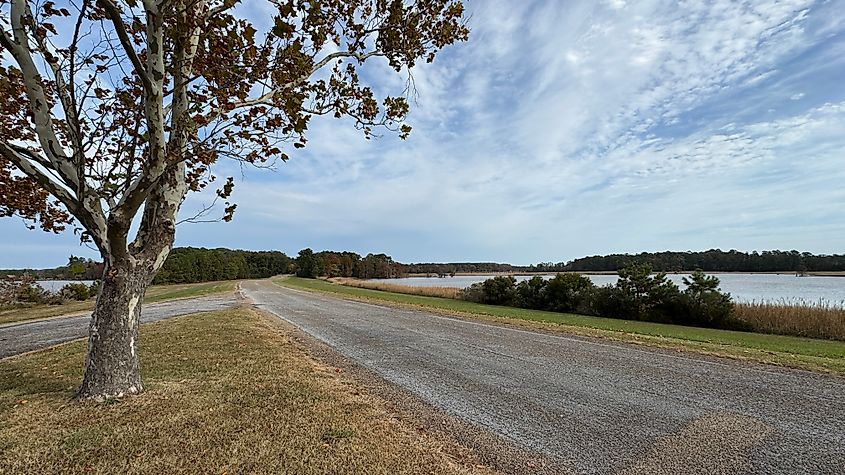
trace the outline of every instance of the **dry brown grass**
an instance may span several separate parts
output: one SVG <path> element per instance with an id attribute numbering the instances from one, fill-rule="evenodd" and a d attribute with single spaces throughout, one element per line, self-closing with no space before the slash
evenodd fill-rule
<path id="1" fill-rule="evenodd" d="M 85 344 L 81 341 L 28 355 L 0 361 L 0 474 L 76 473 L 191 473 L 387 474 L 400 473 L 491 473 L 476 466 L 469 451 L 443 444 L 409 426 L 334 368 L 323 366 L 310 359 L 280 324 L 251 310 L 243 309 L 189 316 L 142 326 L 142 361 L 147 391 L 143 395 L 103 404 L 71 402 L 73 391 L 80 379 Z"/>
<path id="2" fill-rule="evenodd" d="M 12 308 L 4 308 L 0 309 L 0 324 L 12 323 L 29 320 L 54 317 L 60 315 L 77 314 L 92 311 L 94 304 L 94 298 L 86 301 L 72 301 L 59 305 L 36 304 L 29 306 L 23 306 Z"/>
<path id="3" fill-rule="evenodd" d="M 449 287 L 409 286 L 399 284 L 385 283 L 347 278 L 333 278 L 328 280 L 335 283 L 347 286 L 405 294 L 454 299 L 460 298 L 461 293 L 461 289 Z"/>
<path id="4" fill-rule="evenodd" d="M 845 341 L 845 308 L 825 302 L 812 303 L 802 302 L 753 302 L 735 304 L 735 314 L 738 319 L 749 324 L 757 332 L 839 340 Z"/>

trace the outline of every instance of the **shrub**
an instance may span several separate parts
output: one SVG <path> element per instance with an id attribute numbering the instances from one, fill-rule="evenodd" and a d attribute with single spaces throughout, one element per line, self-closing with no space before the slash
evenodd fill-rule
<path id="1" fill-rule="evenodd" d="M 89 286 L 83 283 L 68 283 L 59 291 L 59 295 L 63 297 L 64 299 L 82 301 L 87 300 L 90 296 Z"/>
<path id="2" fill-rule="evenodd" d="M 535 276 L 530 279 L 520 282 L 515 289 L 513 302 L 514 306 L 522 308 L 537 309 L 545 309 L 545 303 L 544 295 L 548 282 L 540 276 Z"/>
<path id="3" fill-rule="evenodd" d="M 460 294 L 459 298 L 463 300 L 469 301 L 475 303 L 484 303 L 484 292 L 482 283 L 475 283 L 463 289 Z"/>
<path id="4" fill-rule="evenodd" d="M 622 293 L 622 297 L 627 301 L 625 307 L 630 306 L 630 314 L 624 315 L 637 320 L 656 321 L 672 321 L 671 315 L 680 292 L 677 286 L 667 278 L 665 273 L 657 273 L 652 275 L 652 266 L 648 264 L 641 264 L 633 263 L 627 265 L 618 271 L 619 279 L 616 285 Z"/>
<path id="5" fill-rule="evenodd" d="M 510 276 L 497 276 L 481 283 L 482 297 L 482 303 L 498 305 L 512 305 L 515 294 L 516 281 L 514 277 Z"/>
<path id="6" fill-rule="evenodd" d="M 573 273 L 559 274 L 547 281 L 538 275 L 517 285 L 515 279 L 509 276 L 495 277 L 468 287 L 461 292 L 460 298 L 477 303 L 504 305 L 561 312 L 569 312 L 613 318 L 661 322 L 730 329 L 749 329 L 749 325 L 734 318 L 734 305 L 729 294 L 720 291 L 718 278 L 706 275 L 699 270 L 683 280 L 687 288 L 683 292 L 663 273 L 652 274 L 652 267 L 647 264 L 629 264 L 619 271 L 619 281 L 614 285 L 596 287 L 588 277 Z"/>
<path id="7" fill-rule="evenodd" d="M 98 293 L 100 288 L 101 282 L 100 280 L 94 280 L 90 285 L 88 289 L 89 297 L 90 298 L 96 297 Z"/>
<path id="8" fill-rule="evenodd" d="M 591 301 L 596 287 L 589 278 L 580 274 L 569 273 L 565 274 L 559 274 L 547 281 L 544 290 L 543 301 L 543 308 L 547 310 L 558 312 L 571 312 L 580 311 L 589 313 L 592 306 Z"/>
<path id="9" fill-rule="evenodd" d="M 734 319 L 734 306 L 729 293 L 721 292 L 719 288 L 719 279 L 714 276 L 708 276 L 700 271 L 696 271 L 688 278 L 684 277 L 683 282 L 687 287 L 678 300 L 674 314 L 675 319 L 678 323 L 717 328 L 729 328 L 742 329 L 746 327 Z"/>
<path id="10" fill-rule="evenodd" d="M 596 288 L 592 293 L 588 303 L 587 314 L 609 318 L 624 319 L 630 319 L 630 316 L 636 314 L 637 310 L 636 302 L 626 293 L 621 290 L 617 285 L 609 284 L 604 286 Z"/>
<path id="11" fill-rule="evenodd" d="M 36 284 L 28 283 L 24 283 L 17 288 L 16 295 L 17 302 L 28 303 L 45 303 L 49 297 L 49 293 Z"/>

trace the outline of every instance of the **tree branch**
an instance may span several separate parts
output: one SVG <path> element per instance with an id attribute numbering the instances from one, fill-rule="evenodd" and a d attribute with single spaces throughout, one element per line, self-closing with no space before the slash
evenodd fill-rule
<path id="1" fill-rule="evenodd" d="M 128 187 L 112 212 L 117 221 L 124 222 L 128 216 L 130 220 L 143 203 L 152 188 L 167 168 L 167 154 L 164 128 L 163 83 L 165 71 L 164 62 L 164 41 L 163 20 L 160 9 L 155 0 L 143 0 L 147 21 L 147 62 L 146 71 L 150 85 L 145 91 L 144 100 L 146 127 L 149 138 L 149 155 L 143 171 L 132 184 Z"/>
<path id="2" fill-rule="evenodd" d="M 311 69 L 308 74 L 296 80 L 277 87 L 258 97 L 239 102 L 233 104 L 235 108 L 251 107 L 257 105 L 273 105 L 272 99 L 278 94 L 282 93 L 286 90 L 304 83 L 314 74 L 331 62 L 338 59 L 345 58 L 354 58 L 363 63 L 367 58 L 378 56 L 385 56 L 383 52 L 375 51 L 365 54 L 348 51 L 331 53 L 316 63 Z"/>
<path id="3" fill-rule="evenodd" d="M 26 0 L 13 0 L 11 11 L 11 18 L 13 33 L 13 37 L 9 37 L 5 30 L 0 29 L 0 43 L 14 57 L 24 76 L 25 88 L 33 116 L 33 120 L 39 141 L 52 166 L 69 186 L 74 188 L 78 187 L 80 179 L 72 163 L 64 153 L 60 142 L 52 125 L 52 119 L 47 98 L 41 80 L 41 75 L 34 62 L 29 46 L 29 39 L 23 23 L 23 19 L 27 9 Z"/>
<path id="4" fill-rule="evenodd" d="M 68 136 L 73 153 L 71 159 L 76 165 L 77 182 L 75 192 L 78 197 L 82 197 L 87 193 L 85 179 L 84 157 L 79 119 L 72 90 L 56 58 L 49 49 L 44 39 L 35 35 L 35 46 L 52 71 L 58 96 L 68 125 Z M 27 7 L 28 15 L 33 16 L 31 10 Z M 76 44 L 71 44 L 71 50 L 75 49 Z"/>
<path id="5" fill-rule="evenodd" d="M 88 229 L 95 243 L 101 251 L 108 250 L 108 242 L 106 236 L 106 224 L 103 217 L 89 212 L 81 202 L 69 192 L 66 185 L 58 182 L 32 163 L 35 162 L 42 166 L 47 160 L 37 156 L 25 148 L 10 144 L 4 141 L 0 141 L 0 155 L 11 163 L 26 175 L 35 180 L 49 193 L 57 199 Z"/>
<path id="6" fill-rule="evenodd" d="M 134 69 L 141 79 L 146 90 L 151 90 L 153 86 L 150 76 L 137 54 L 130 38 L 126 30 L 120 11 L 115 4 L 108 0 L 97 0 L 97 2 L 106 12 L 114 27 L 122 46 L 133 65 Z"/>

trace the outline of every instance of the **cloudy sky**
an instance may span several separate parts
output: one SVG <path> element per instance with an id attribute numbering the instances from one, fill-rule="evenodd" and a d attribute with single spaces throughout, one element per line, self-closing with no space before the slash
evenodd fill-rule
<path id="1" fill-rule="evenodd" d="M 312 122 L 309 147 L 275 170 L 240 170 L 224 163 L 219 175 L 237 173 L 235 197 L 240 206 L 233 223 L 183 225 L 177 234 L 177 245 L 282 250 L 293 255 L 301 248 L 386 252 L 402 262 L 487 260 L 526 264 L 614 252 L 722 249 L 796 249 L 820 253 L 845 253 L 845 1 L 581 1 L 523 1 L 469 0 L 471 41 L 446 50 L 434 63 L 413 70 L 417 94 L 409 121 L 415 130 L 406 142 L 389 135 L 367 142 L 344 121 L 328 118 Z M 60 265 L 70 253 L 94 256 L 71 235 L 55 236 L 25 230 L 18 220 L 0 220 L 0 267 Z M 377 91 L 397 93 L 404 87 L 404 78 L 375 63 L 365 71 Z M 193 195 L 185 205 L 186 215 L 209 199 Z"/>

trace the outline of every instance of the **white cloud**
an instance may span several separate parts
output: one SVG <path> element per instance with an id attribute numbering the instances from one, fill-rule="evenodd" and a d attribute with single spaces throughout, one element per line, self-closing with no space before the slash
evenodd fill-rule
<path id="1" fill-rule="evenodd" d="M 832 242 L 825 235 L 795 243 L 797 233 L 786 222 L 811 208 L 819 217 L 833 212 L 833 180 L 845 178 L 836 163 L 845 144 L 838 133 L 845 121 L 839 102 L 777 117 L 746 117 L 756 104 L 743 102 L 742 91 L 760 92 L 774 79 L 797 73 L 784 64 L 820 42 L 819 33 L 807 25 L 815 21 L 813 2 L 737 2 L 725 0 L 711 4 L 646 1 L 627 4 L 576 2 L 562 8 L 558 2 L 470 2 L 472 40 L 414 71 L 419 98 L 410 120 L 416 129 L 406 144 L 389 137 L 368 144 L 338 121 L 314 123 L 308 151 L 280 169 L 281 181 L 252 183 L 238 195 L 243 203 L 239 222 L 263 223 L 294 242 L 303 236 L 341 248 L 348 242 L 368 242 L 405 260 L 485 258 L 526 262 L 617 250 L 722 247 L 813 247 Z M 381 71 L 382 85 L 395 88 L 401 86 L 392 72 Z"/>
<path id="2" fill-rule="evenodd" d="M 346 121 L 315 119 L 310 126 L 309 147 L 275 172 L 247 172 L 234 191 L 240 206 L 234 225 L 198 225 L 179 230 L 178 243 L 283 249 L 292 253 L 305 246 L 389 252 L 401 260 L 506 260 L 518 263 L 563 259 L 604 252 L 721 247 L 742 249 L 782 247 L 835 253 L 845 226 L 838 214 L 845 197 L 842 161 L 845 91 L 817 81 L 821 70 L 845 71 L 845 11 L 836 2 L 723 0 L 711 2 L 621 1 L 589 2 L 472 0 L 468 2 L 472 31 L 470 43 L 447 49 L 433 64 L 421 64 L 413 70 L 418 97 L 409 119 L 415 130 L 405 143 L 390 135 L 368 142 Z M 406 79 L 379 62 L 367 67 L 365 74 L 380 94 L 397 94 L 404 88 Z M 226 164 L 219 176 L 240 173 Z M 200 199 L 192 197 L 185 208 L 195 207 Z"/>

